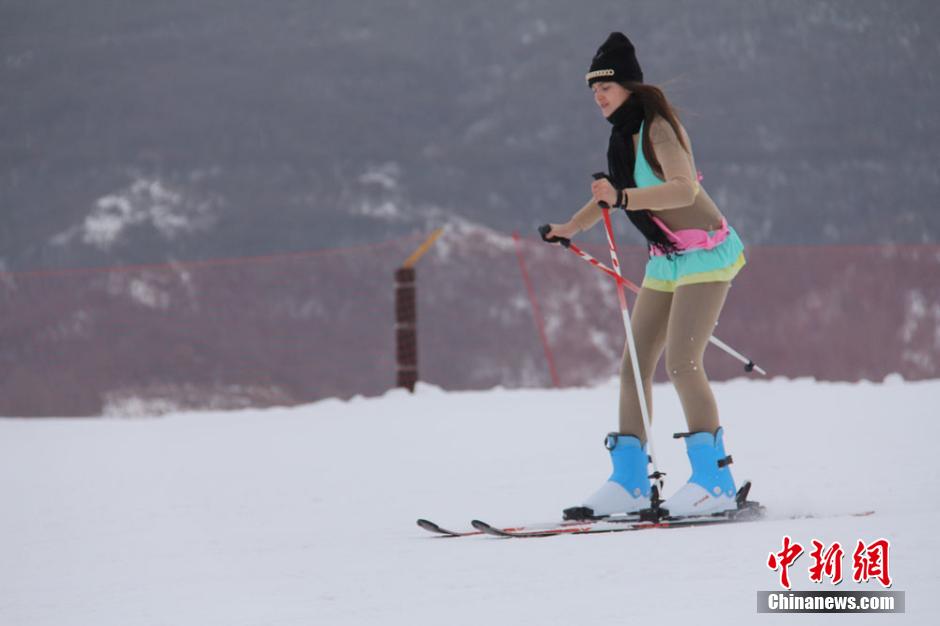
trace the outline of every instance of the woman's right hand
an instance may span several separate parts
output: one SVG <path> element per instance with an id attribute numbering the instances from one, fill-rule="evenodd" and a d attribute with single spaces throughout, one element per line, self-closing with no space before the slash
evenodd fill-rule
<path id="1" fill-rule="evenodd" d="M 567 239 L 570 239 L 579 232 L 579 228 L 572 222 L 570 221 L 564 224 L 548 224 L 551 228 L 544 237 L 549 239 L 555 237 Z"/>

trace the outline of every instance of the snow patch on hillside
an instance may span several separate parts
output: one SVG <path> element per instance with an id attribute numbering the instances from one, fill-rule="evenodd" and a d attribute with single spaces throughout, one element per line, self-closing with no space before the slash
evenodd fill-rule
<path id="1" fill-rule="evenodd" d="M 165 239 L 172 240 L 181 235 L 190 234 L 208 229 L 214 222 L 215 202 L 190 198 L 182 189 L 158 178 L 148 177 L 140 177 L 123 189 L 99 198 L 83 222 L 53 237 L 51 242 L 55 245 L 65 245 L 77 238 L 85 244 L 108 252 L 123 239 L 129 229 L 138 226 L 151 226 Z"/>

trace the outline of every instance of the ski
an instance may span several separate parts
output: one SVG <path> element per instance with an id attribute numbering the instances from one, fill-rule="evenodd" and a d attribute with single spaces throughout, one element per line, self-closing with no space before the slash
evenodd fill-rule
<path id="1" fill-rule="evenodd" d="M 574 533 L 585 533 L 587 528 L 596 527 L 596 532 L 610 532 L 602 529 L 614 527 L 624 530 L 624 525 L 644 523 L 651 519 L 647 516 L 651 514 L 656 522 L 660 521 L 661 512 L 658 508 L 641 513 L 607 515 L 580 519 L 569 519 L 559 522 L 554 522 L 519 525 L 512 527 L 495 527 L 479 520 L 471 521 L 474 530 L 453 531 L 427 519 L 419 518 L 416 522 L 420 528 L 441 537 L 464 537 L 484 534 L 504 536 L 548 536 L 553 534 Z M 763 510 L 758 503 L 750 502 L 746 500 L 751 487 L 751 481 L 745 481 L 736 496 L 738 507 L 737 511 L 725 512 L 705 518 L 713 521 L 717 516 L 723 519 L 733 515 L 741 515 L 745 511 Z"/>
<path id="2" fill-rule="evenodd" d="M 511 527 L 498 527 L 481 520 L 471 520 L 472 530 L 453 531 L 426 519 L 417 519 L 418 527 L 441 537 L 460 537 L 486 535 L 507 538 L 528 538 L 574 534 L 589 534 L 636 531 L 658 528 L 682 528 L 757 521 L 764 517 L 766 510 L 760 503 L 747 500 L 751 486 L 751 481 L 745 481 L 736 495 L 737 509 L 708 515 L 690 516 L 669 516 L 667 512 L 655 507 L 636 514 L 622 514 L 585 519 L 578 519 L 553 522 L 518 525 Z M 874 514 L 873 510 L 848 514 L 854 516 L 868 516 Z M 812 515 L 795 515 L 786 519 L 812 519 Z"/>
<path id="3" fill-rule="evenodd" d="M 531 537 L 552 536 L 562 534 L 588 534 L 631 531 L 655 528 L 668 528 L 711 525 L 727 523 L 750 521 L 763 517 L 766 509 L 757 502 L 747 500 L 752 484 L 748 479 L 739 488 L 735 497 L 737 509 L 711 514 L 695 516 L 669 516 L 668 511 L 660 508 L 657 487 L 653 486 L 652 507 L 635 515 L 595 518 L 587 520 L 575 520 L 545 528 L 515 530 L 511 529 L 500 529 L 480 520 L 474 520 L 470 523 L 474 528 L 486 534 L 503 537 Z"/>
<path id="4" fill-rule="evenodd" d="M 534 524 L 526 524 L 500 528 L 490 527 L 496 530 L 507 532 L 535 532 L 541 530 L 550 530 L 558 527 L 577 526 L 583 526 L 602 521 L 610 523 L 627 523 L 639 521 L 639 515 L 617 515 L 588 520 L 572 520 L 557 522 L 546 522 Z M 417 525 L 424 530 L 442 537 L 455 537 L 478 536 L 486 533 L 480 529 L 455 531 L 441 526 L 433 521 L 421 518 L 416 521 Z"/>
<path id="5" fill-rule="evenodd" d="M 554 528 L 513 530 L 495 527 L 481 520 L 473 520 L 472 526 L 487 535 L 505 538 L 529 538 L 555 536 L 566 534 L 591 534 L 636 531 L 660 528 L 683 528 L 759 521 L 764 518 L 764 507 L 757 506 L 748 511 L 732 511 L 733 515 L 718 514 L 711 516 L 665 518 L 659 521 L 640 521 L 629 523 L 611 523 L 604 520 L 588 521 L 578 524 L 558 525 Z M 793 515 L 782 519 L 796 520 L 817 519 L 821 516 L 807 515 Z M 874 510 L 844 514 L 853 517 L 867 517 L 875 514 Z"/>
<path id="6" fill-rule="evenodd" d="M 554 536 L 565 534 L 591 534 L 635 531 L 659 528 L 674 528 L 716 525 L 760 520 L 764 514 L 764 508 L 757 505 L 733 511 L 728 514 L 719 514 L 708 516 L 682 517 L 665 518 L 658 521 L 638 521 L 621 522 L 606 520 L 588 520 L 584 522 L 576 522 L 543 529 L 530 529 L 514 530 L 495 527 L 481 520 L 473 520 L 470 525 L 487 535 L 502 537 L 528 538 Z"/>
<path id="7" fill-rule="evenodd" d="M 464 531 L 454 531 L 443 527 L 429 520 L 421 518 L 417 520 L 417 525 L 421 528 L 436 535 L 446 537 L 460 537 L 478 535 L 484 534 L 483 531 L 476 530 Z"/>
<path id="8" fill-rule="evenodd" d="M 417 521 L 419 527 L 439 537 L 462 537 L 487 535 L 501 537 L 529 538 L 567 534 L 582 534 L 620 532 L 658 528 L 677 528 L 749 521 L 758 521 L 763 518 L 763 510 L 760 515 L 731 518 L 724 516 L 713 517 L 707 516 L 666 519 L 656 522 L 641 522 L 637 516 L 616 516 L 611 518 L 588 520 L 578 520 L 521 525 L 510 527 L 497 527 L 480 520 L 473 520 L 472 525 L 475 530 L 466 530 L 456 531 L 445 528 L 429 520 L 421 519 Z M 784 518 L 792 520 L 816 519 L 820 516 L 799 514 Z M 854 517 L 864 517 L 876 514 L 874 510 L 869 510 L 845 514 Z"/>

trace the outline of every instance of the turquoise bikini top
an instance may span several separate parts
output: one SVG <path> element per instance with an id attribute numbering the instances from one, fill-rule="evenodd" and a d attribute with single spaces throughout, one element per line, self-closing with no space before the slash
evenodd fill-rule
<path id="1" fill-rule="evenodd" d="M 646 160 L 643 151 L 643 126 L 645 122 L 641 122 L 639 133 L 639 138 L 636 153 L 634 172 L 634 176 L 636 187 L 639 188 L 662 184 L 663 180 L 656 176 L 650 165 Z"/>

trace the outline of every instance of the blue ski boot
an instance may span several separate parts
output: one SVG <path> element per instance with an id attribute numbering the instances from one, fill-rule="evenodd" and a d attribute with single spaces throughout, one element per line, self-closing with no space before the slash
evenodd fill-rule
<path id="1" fill-rule="evenodd" d="M 732 460 L 725 452 L 723 441 L 723 430 L 720 426 L 714 434 L 708 432 L 682 433 L 674 436 L 684 437 L 692 470 L 692 474 L 687 483 L 663 503 L 662 508 L 668 510 L 670 516 L 685 516 L 706 515 L 737 509 L 735 484 L 729 468 Z"/>
<path id="2" fill-rule="evenodd" d="M 563 516 L 566 520 L 589 519 L 624 513 L 634 513 L 650 506 L 650 484 L 647 467 L 649 460 L 645 447 L 636 436 L 614 433 L 609 433 L 605 440 L 605 445 L 610 453 L 613 468 L 613 472 L 607 481 L 580 506 L 564 509 Z"/>

